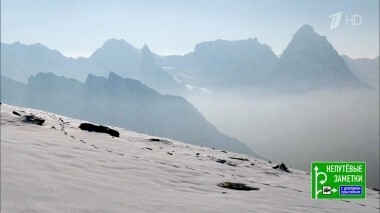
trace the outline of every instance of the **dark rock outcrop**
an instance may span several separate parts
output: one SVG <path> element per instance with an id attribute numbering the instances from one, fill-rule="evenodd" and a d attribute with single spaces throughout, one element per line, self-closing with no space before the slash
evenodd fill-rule
<path id="1" fill-rule="evenodd" d="M 34 116 L 36 115 L 31 114 L 29 115 L 24 115 L 24 119 L 23 121 L 25 122 L 32 123 L 42 126 L 45 121 L 46 120 L 39 117 Z"/>
<path id="2" fill-rule="evenodd" d="M 21 116 L 18 112 L 14 111 L 11 113 L 18 116 Z"/>
<path id="3" fill-rule="evenodd" d="M 259 188 L 247 186 L 246 184 L 240 183 L 224 182 L 223 183 L 219 183 L 217 186 L 224 188 L 226 188 L 234 190 L 250 191 L 253 190 L 259 190 Z"/>
<path id="4" fill-rule="evenodd" d="M 95 131 L 93 132 L 105 133 L 115 137 L 119 137 L 119 132 L 115 130 L 105 126 L 100 125 L 96 125 L 89 123 L 81 123 L 79 127 L 81 130 L 85 130 L 90 132 Z"/>
<path id="5" fill-rule="evenodd" d="M 236 167 L 236 164 L 232 162 L 227 161 L 223 159 L 218 159 L 215 161 L 222 164 L 226 164 L 227 165 Z"/>
<path id="6" fill-rule="evenodd" d="M 156 138 L 152 138 L 148 140 L 151 142 L 160 142 L 166 144 L 174 144 L 172 142 L 165 140 Z"/>
<path id="7" fill-rule="evenodd" d="M 281 163 L 280 165 L 277 165 L 271 168 L 276 169 L 280 169 L 286 172 L 291 173 L 291 170 L 290 172 L 288 168 L 285 164 Z"/>
<path id="8" fill-rule="evenodd" d="M 216 162 L 223 164 L 227 162 L 226 160 L 222 159 L 217 159 Z"/>
<path id="9" fill-rule="evenodd" d="M 250 161 L 246 158 L 232 157 L 228 157 L 231 159 L 243 161 Z"/>

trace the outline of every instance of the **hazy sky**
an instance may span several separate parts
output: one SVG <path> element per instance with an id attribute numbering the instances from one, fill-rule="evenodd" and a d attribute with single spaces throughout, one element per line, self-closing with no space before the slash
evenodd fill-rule
<path id="1" fill-rule="evenodd" d="M 379 0 L 238 0 L 191 0 L 186 1 L 174 0 L 136 0 L 132 1 L 124 0 L 66 0 L 62 1 L 48 0 L 1 0 L 1 41 L 7 43 L 18 41 L 26 44 L 41 43 L 52 49 L 56 49 L 68 56 L 88 56 L 106 40 L 110 38 L 122 38 L 140 49 L 145 43 L 155 52 L 163 55 L 176 54 L 182 54 L 193 51 L 195 44 L 199 42 L 219 39 L 234 40 L 258 37 L 259 42 L 268 44 L 276 54 L 281 54 L 286 47 L 295 31 L 304 24 L 311 24 L 317 33 L 327 36 L 329 41 L 333 44 L 340 54 L 346 54 L 354 58 L 363 57 L 375 57 L 379 55 Z M 341 22 L 338 28 L 330 30 L 331 14 L 343 11 Z M 362 22 L 359 26 L 346 25 L 346 15 L 350 16 L 357 14 L 362 18 Z"/>

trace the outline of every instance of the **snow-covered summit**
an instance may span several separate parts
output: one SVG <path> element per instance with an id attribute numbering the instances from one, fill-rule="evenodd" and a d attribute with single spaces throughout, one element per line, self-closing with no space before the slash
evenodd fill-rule
<path id="1" fill-rule="evenodd" d="M 306 172 L 290 169 L 291 173 L 272 168 L 275 164 L 244 155 L 224 151 L 186 144 L 171 140 L 133 132 L 124 129 L 111 127 L 120 133 L 120 137 L 112 137 L 106 134 L 83 131 L 78 128 L 82 121 L 42 111 L 1 104 L 1 212 L 178 212 L 339 212 L 343 211 L 356 212 L 379 212 L 379 192 L 368 188 L 366 200 L 323 200 L 310 200 L 310 177 Z M 219 187 L 226 182 L 241 183 L 259 190 L 241 191 Z M 23 122 L 22 115 L 31 113 L 46 120 L 42 126 Z M 14 110 L 22 116 L 13 114 Z"/>

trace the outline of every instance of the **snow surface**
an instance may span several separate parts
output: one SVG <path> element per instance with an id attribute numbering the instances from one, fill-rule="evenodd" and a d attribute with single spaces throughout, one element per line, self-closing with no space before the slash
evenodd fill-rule
<path id="1" fill-rule="evenodd" d="M 113 138 L 106 134 L 83 131 L 77 128 L 82 121 L 46 112 L 1 104 L 1 212 L 344 212 L 379 212 L 379 192 L 367 188 L 367 198 L 363 200 L 311 200 L 310 195 L 310 176 L 305 172 L 291 169 L 292 174 L 273 169 L 274 164 L 244 155 L 186 144 L 163 138 L 158 143 L 148 140 L 155 137 L 118 128 L 121 138 Z M 254 187 L 259 187 L 259 191 L 237 191 L 219 187 L 216 184 L 227 181 L 241 183 Z M 32 113 L 47 120 L 43 126 L 23 122 L 21 117 L 12 114 L 13 110 L 26 114 Z M 218 163 L 215 159 L 223 159 L 236 166 Z M 246 158 L 250 161 L 233 160 L 228 157 Z"/>

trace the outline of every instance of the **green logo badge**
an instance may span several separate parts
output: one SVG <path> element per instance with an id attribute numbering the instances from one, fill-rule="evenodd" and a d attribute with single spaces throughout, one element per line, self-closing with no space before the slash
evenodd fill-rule
<path id="1" fill-rule="evenodd" d="M 312 199 L 364 199 L 366 191 L 366 162 L 312 162 L 311 165 L 311 189 Z"/>

